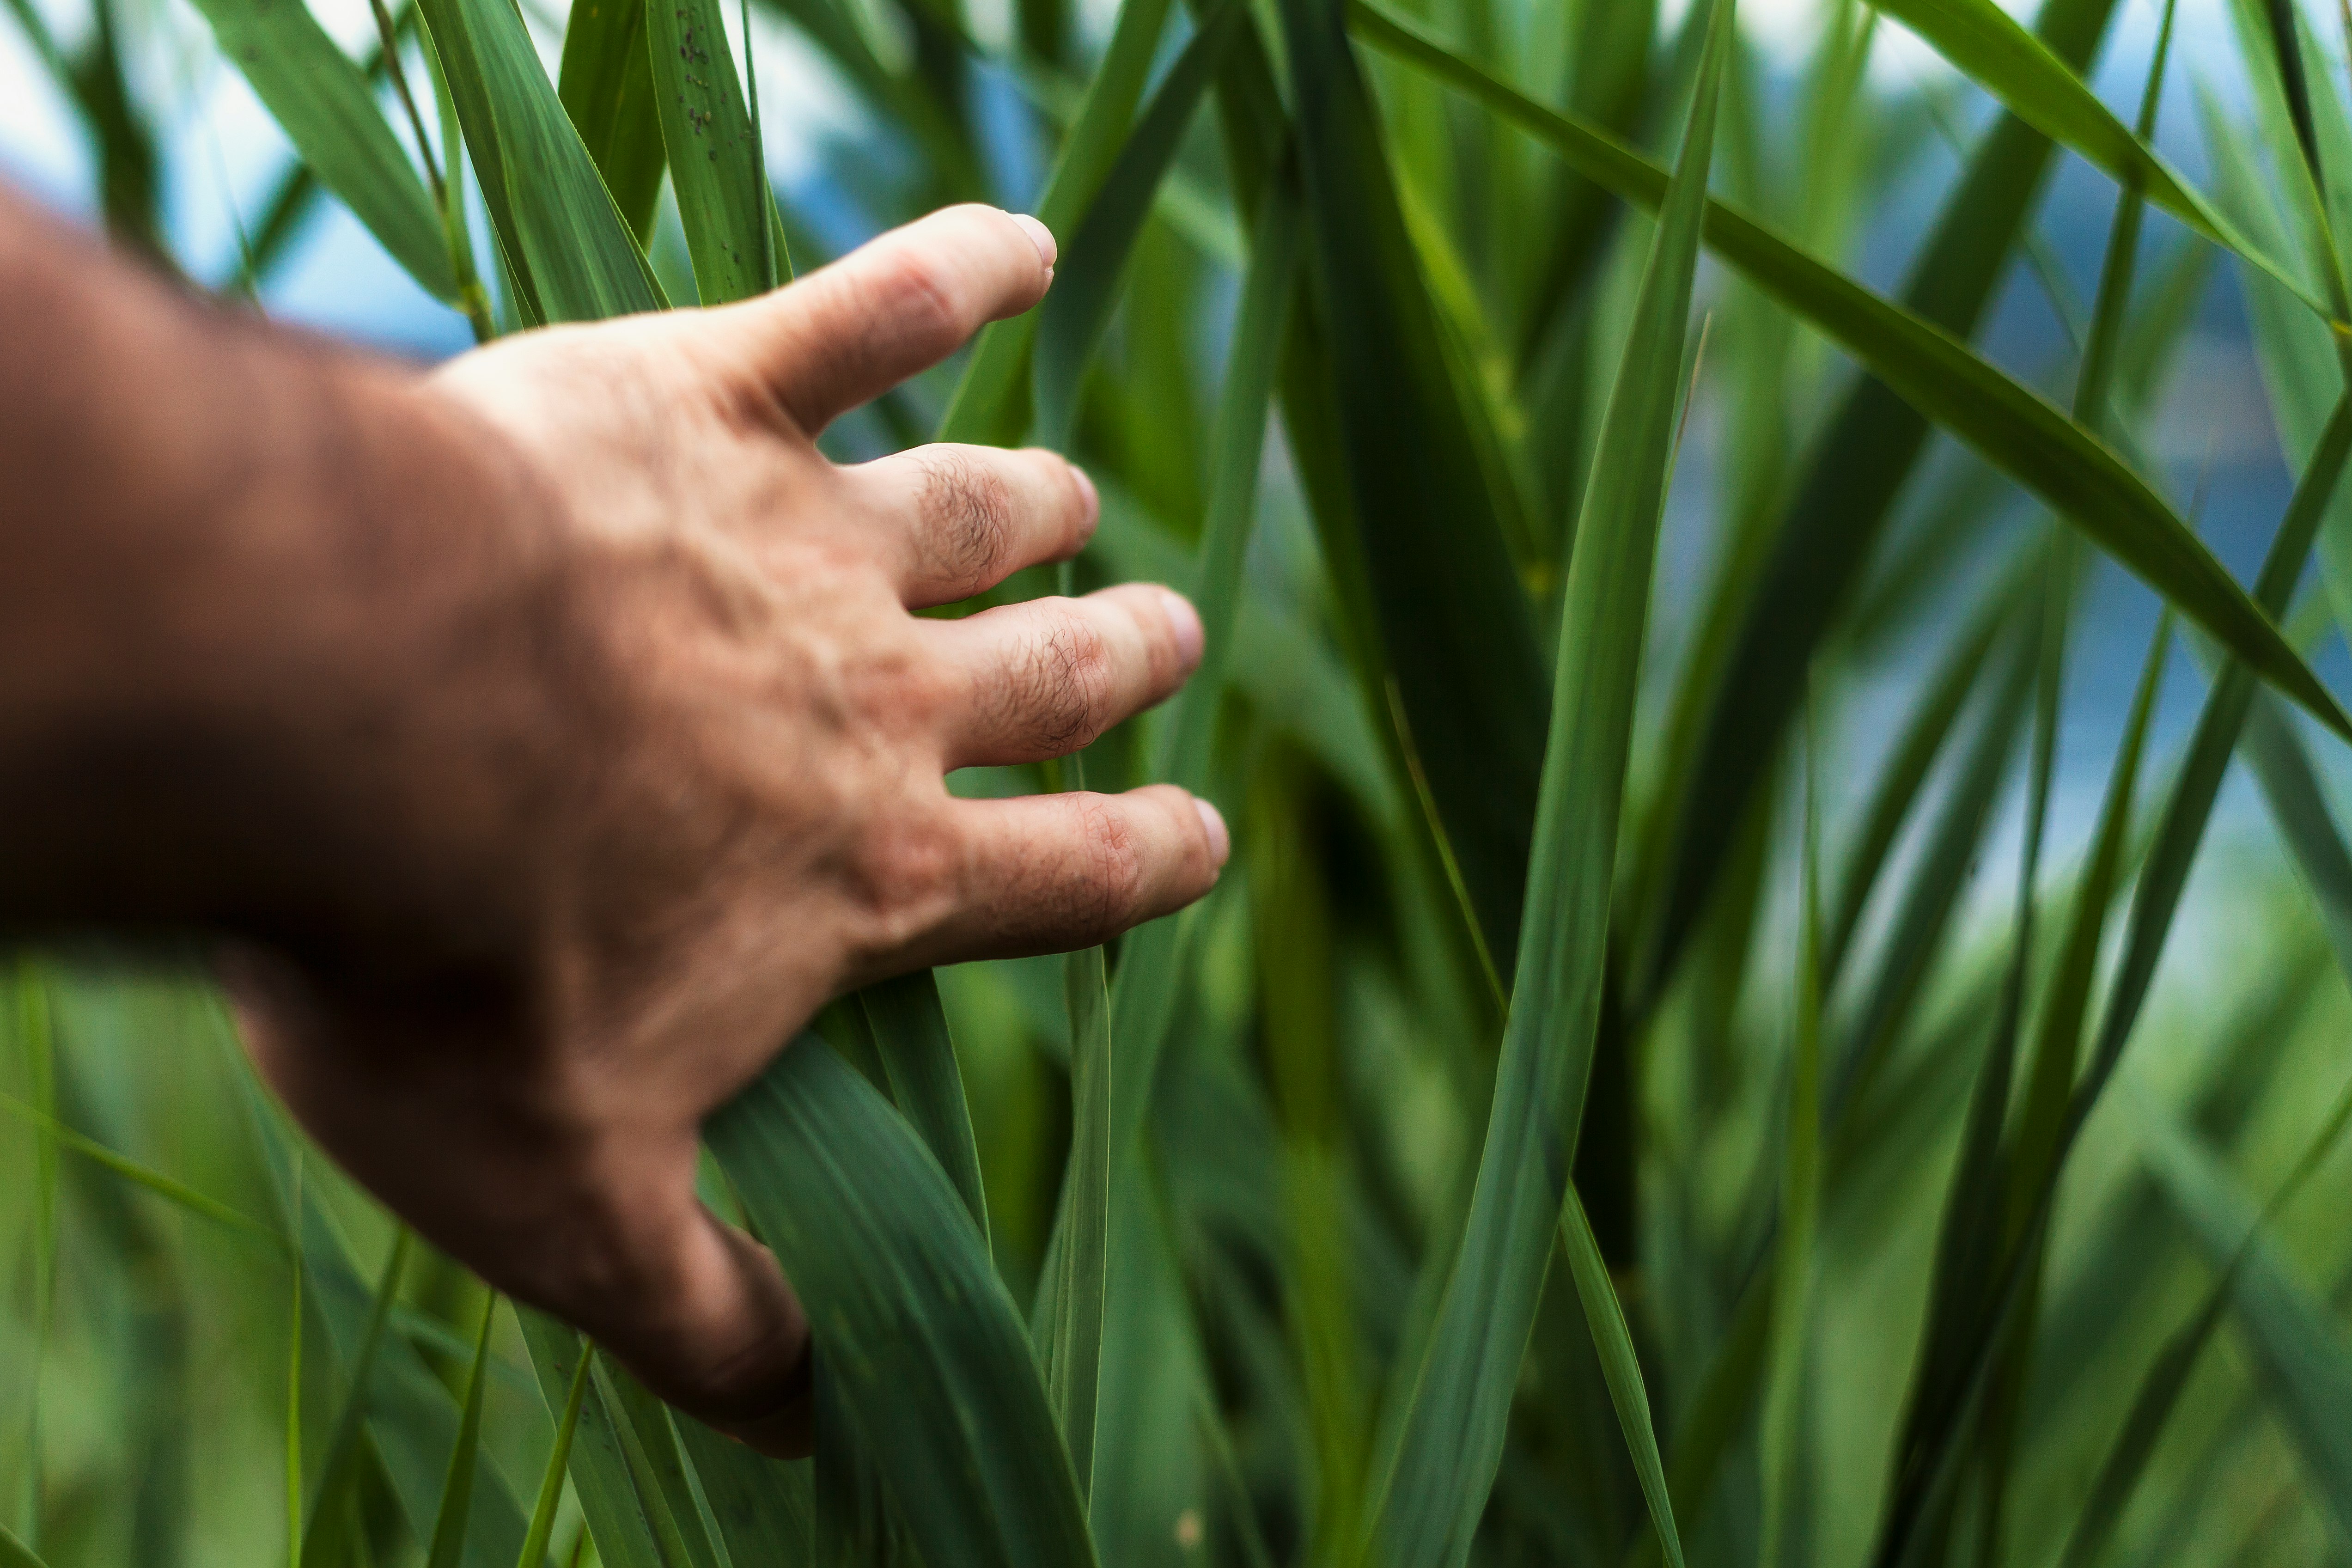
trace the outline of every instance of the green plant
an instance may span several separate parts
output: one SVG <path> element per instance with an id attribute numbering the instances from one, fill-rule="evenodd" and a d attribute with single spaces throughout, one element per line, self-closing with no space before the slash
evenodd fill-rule
<path id="1" fill-rule="evenodd" d="M 782 1466 L 672 1415 L 560 1322 L 492 1300 L 315 1159 L 252 1079 L 202 984 L 60 952 L 25 955 L 9 978 L 12 1152 L 0 1219 L 20 1269 L 0 1562 L 687 1565 L 1741 1563 L 2293 1559 L 2352 1549 L 2352 1258 L 2307 1192 L 2340 1180 L 2352 874 L 2318 762 L 2352 726 L 2307 661 L 2352 608 L 2352 305 L 2337 236 L 2352 224 L 2352 132 L 2340 53 L 2284 1 L 2227 0 L 2248 112 L 2201 98 L 2210 195 L 2152 151 L 2176 17 L 2168 3 L 2132 124 L 2084 88 L 2116 0 L 2049 0 L 2031 33 L 1984 0 L 1832 0 L 1794 82 L 1776 81 L 1725 0 L 1700 0 L 1668 30 L 1643 1 L 1123 0 L 1096 55 L 1066 0 L 1021 0 L 997 30 L 953 0 L 578 1 L 550 77 L 529 10 L 494 0 L 383 7 L 365 62 L 283 0 L 202 0 L 199 10 L 298 151 L 224 289 L 262 286 L 322 191 L 478 333 L 748 296 L 822 258 L 818 225 L 771 190 L 750 45 L 780 22 L 823 56 L 903 154 L 890 169 L 845 152 L 835 176 L 877 220 L 990 191 L 989 103 L 1014 94 L 1051 157 L 1035 206 L 1064 244 L 1050 300 L 833 437 L 845 458 L 929 438 L 1047 441 L 1081 458 L 1104 488 L 1105 524 L 1075 580 L 1170 580 L 1201 605 L 1210 654 L 1184 695 L 1056 768 L 970 774 L 983 792 L 1171 778 L 1226 803 L 1239 847 L 1223 889 L 1094 952 L 907 977 L 841 1000 L 709 1130 L 708 1195 L 777 1250 L 815 1325 L 818 1454 Z M 2219 258 L 2235 270 L 2294 488 L 2251 590 L 2218 563 L 2148 451 L 2159 395 Z M 2064 700 L 2099 555 L 2163 602 L 2083 844 L 2061 845 L 2053 798 L 2085 728 Z M 163 257 L 151 136 L 125 86 L 117 0 L 73 50 L 22 0 L 11 10 L 89 126 L 115 234 Z M 1998 102 L 1891 297 L 1855 276 L 1860 226 L 1917 174 L 1927 128 L 1974 93 Z M 2116 200 L 2087 308 L 2050 258 L 2035 199 L 2062 157 L 2098 170 Z M 2063 346 L 2021 373 L 1970 342 L 2015 274 L 2047 292 Z M 1889 90 L 1864 68 L 1890 20 L 1926 38 L 1973 85 Z M 2284 852 L 2216 816 L 2231 759 L 2245 758 Z M 2202 680 L 2199 720 L 2174 746 L 2158 697 Z"/>

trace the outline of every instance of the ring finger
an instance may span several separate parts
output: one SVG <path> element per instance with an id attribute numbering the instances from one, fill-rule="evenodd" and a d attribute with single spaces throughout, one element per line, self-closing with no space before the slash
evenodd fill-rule
<path id="1" fill-rule="evenodd" d="M 922 623 L 948 661 L 969 683 L 970 700 L 951 705 L 944 745 L 947 767 L 1013 764 L 1063 755 L 1085 746 L 1110 726 L 1173 693 L 1199 662 L 1202 643 L 1202 623 L 1190 603 L 1173 591 L 1153 584 L 1129 583 L 1079 598 L 1043 598 L 990 610 L 958 621 Z"/>

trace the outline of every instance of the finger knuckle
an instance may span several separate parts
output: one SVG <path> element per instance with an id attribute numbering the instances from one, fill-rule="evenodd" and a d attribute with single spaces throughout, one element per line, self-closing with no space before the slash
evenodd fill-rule
<path id="1" fill-rule="evenodd" d="M 875 308 L 909 337 L 925 342 L 950 341 L 961 336 L 965 319 L 952 267 L 935 254 L 911 245 L 896 247 L 875 276 Z"/>

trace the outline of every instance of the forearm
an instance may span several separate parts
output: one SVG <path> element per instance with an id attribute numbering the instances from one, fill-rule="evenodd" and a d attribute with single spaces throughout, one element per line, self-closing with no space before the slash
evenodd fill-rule
<path id="1" fill-rule="evenodd" d="M 495 833 L 518 806 L 469 755 L 529 741 L 540 650 L 503 645 L 531 635 L 513 610 L 548 570 L 540 501 L 520 468 L 415 388 L 414 376 L 184 299 L 0 195 L 0 928 L 209 926 L 336 946 L 368 946 L 367 923 L 446 924 L 448 889 L 403 890 L 404 864 L 438 858 L 434 846 Z M 448 764 L 429 783 L 407 761 L 429 752 Z"/>

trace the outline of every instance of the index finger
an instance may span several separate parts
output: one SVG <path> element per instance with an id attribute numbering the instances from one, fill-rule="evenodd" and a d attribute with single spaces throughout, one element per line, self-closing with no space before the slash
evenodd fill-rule
<path id="1" fill-rule="evenodd" d="M 946 358 L 986 323 L 1026 311 L 1041 300 L 1052 278 L 1056 247 L 1049 232 L 1035 219 L 973 204 L 947 208 L 883 235 L 811 275 L 765 297 L 704 313 L 701 326 L 737 337 L 751 359 L 750 373 L 772 394 L 801 430 L 814 436 L 841 414 Z"/>

